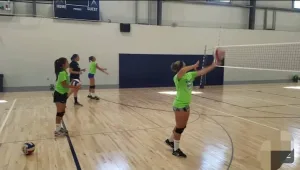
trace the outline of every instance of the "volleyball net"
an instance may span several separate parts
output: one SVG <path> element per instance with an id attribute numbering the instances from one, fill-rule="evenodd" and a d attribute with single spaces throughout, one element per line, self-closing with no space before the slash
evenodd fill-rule
<path id="1" fill-rule="evenodd" d="M 232 69 L 261 70 L 281 72 L 290 72 L 291 74 L 296 72 L 300 72 L 300 42 L 292 42 L 290 43 L 284 43 L 262 44 L 235 45 L 223 46 L 217 46 L 213 49 L 205 49 L 205 53 L 203 62 L 203 66 L 208 64 L 204 60 L 208 58 L 208 55 L 212 55 L 216 52 L 214 51 L 219 48 L 225 51 L 225 59 L 223 65 L 218 67 L 222 67 L 225 69 Z M 205 84 L 205 76 L 201 77 L 200 84 L 201 89 Z"/>
<path id="2" fill-rule="evenodd" d="M 265 44 L 245 45 L 225 46 L 221 46 L 215 47 L 225 50 L 225 61 L 224 66 L 220 66 L 226 68 L 245 69 L 268 70 L 279 71 L 296 72 L 300 72 L 300 42 L 295 43 L 287 43 Z"/>

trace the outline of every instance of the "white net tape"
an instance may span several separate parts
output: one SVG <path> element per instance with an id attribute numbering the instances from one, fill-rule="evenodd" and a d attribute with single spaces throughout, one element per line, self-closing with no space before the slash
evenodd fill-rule
<path id="1" fill-rule="evenodd" d="M 266 44 L 246 45 L 222 46 L 216 47 L 225 50 L 225 65 L 222 67 L 245 69 L 271 70 L 282 71 L 300 72 L 300 43 L 278 43 L 276 44 Z"/>

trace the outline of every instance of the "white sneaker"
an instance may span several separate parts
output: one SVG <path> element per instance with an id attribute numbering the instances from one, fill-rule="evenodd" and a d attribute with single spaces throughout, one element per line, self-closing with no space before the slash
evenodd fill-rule
<path id="1" fill-rule="evenodd" d="M 61 128 L 60 130 L 65 133 L 68 133 L 68 130 L 67 130 L 62 127 Z"/>
<path id="2" fill-rule="evenodd" d="M 58 131 L 56 131 L 54 132 L 55 136 L 66 136 L 67 134 L 62 128 Z"/>

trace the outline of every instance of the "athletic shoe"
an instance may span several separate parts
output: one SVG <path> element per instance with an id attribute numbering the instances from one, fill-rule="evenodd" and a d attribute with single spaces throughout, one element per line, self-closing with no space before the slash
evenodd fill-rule
<path id="1" fill-rule="evenodd" d="M 62 127 L 59 131 L 56 131 L 54 132 L 55 136 L 59 137 L 63 136 L 67 136 L 67 134 L 63 129 L 62 131 Z"/>
<path id="2" fill-rule="evenodd" d="M 170 142 L 168 138 L 167 140 L 166 138 L 165 143 L 172 148 L 174 148 L 174 142 Z"/>
<path id="3" fill-rule="evenodd" d="M 63 133 L 68 133 L 68 130 L 64 129 L 66 128 L 61 127 L 60 131 L 65 132 Z"/>
<path id="4" fill-rule="evenodd" d="M 95 100 L 99 100 L 101 99 L 97 96 L 91 98 Z"/>
<path id="5" fill-rule="evenodd" d="M 80 106 L 84 106 L 78 102 L 75 102 L 74 105 Z"/>
<path id="6" fill-rule="evenodd" d="M 174 155 L 174 156 L 186 158 L 187 157 L 186 154 L 185 154 L 179 149 L 178 148 L 175 152 L 174 150 L 172 154 Z"/>
<path id="7" fill-rule="evenodd" d="M 92 99 L 92 96 L 90 95 L 86 96 L 91 99 Z"/>

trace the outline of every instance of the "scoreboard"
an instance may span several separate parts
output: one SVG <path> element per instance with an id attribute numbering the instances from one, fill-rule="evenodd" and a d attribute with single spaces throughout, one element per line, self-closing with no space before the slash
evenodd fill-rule
<path id="1" fill-rule="evenodd" d="M 67 18 L 72 19 L 87 20 L 91 20 L 95 21 L 100 19 L 100 13 L 99 4 L 99 0 L 54 0 L 54 9 L 55 17 L 58 18 Z"/>

